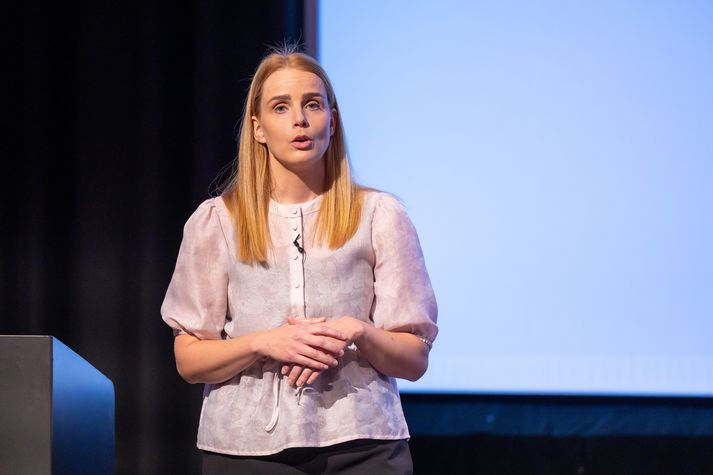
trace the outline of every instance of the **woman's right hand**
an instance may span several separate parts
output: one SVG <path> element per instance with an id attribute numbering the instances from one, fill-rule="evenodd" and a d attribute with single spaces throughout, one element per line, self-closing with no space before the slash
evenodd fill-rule
<path id="1" fill-rule="evenodd" d="M 287 377 L 289 386 L 301 387 L 313 384 L 320 375 L 322 371 L 300 365 L 284 363 L 281 368 L 281 374 Z M 326 322 L 326 318 L 322 317 L 306 318 L 294 318 L 290 317 L 287 324 L 294 325 L 299 325 L 321 323 Z M 348 336 L 351 331 L 348 326 L 343 328 L 339 325 L 335 325 L 336 322 L 340 322 L 346 318 L 343 318 L 329 323 L 330 327 L 336 327 L 343 335 Z M 336 356 L 343 357 L 344 350 L 352 341 L 348 339 L 342 343 L 342 349 Z"/>
<path id="2" fill-rule="evenodd" d="M 325 370 L 338 364 L 336 357 L 343 355 L 343 349 L 346 345 L 347 337 L 342 332 L 320 322 L 302 325 L 286 324 L 280 327 L 259 333 L 258 353 L 278 361 L 316 370 Z"/>

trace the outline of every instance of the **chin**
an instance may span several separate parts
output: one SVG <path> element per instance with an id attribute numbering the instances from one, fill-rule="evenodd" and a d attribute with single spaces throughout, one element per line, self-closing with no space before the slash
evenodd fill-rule
<path id="1" fill-rule="evenodd" d="M 301 170 L 309 169 L 316 166 L 324 163 L 323 156 L 319 157 L 316 155 L 305 156 L 305 154 L 301 154 L 301 156 L 293 156 L 285 159 L 281 159 L 277 158 L 276 160 L 286 169 Z"/>

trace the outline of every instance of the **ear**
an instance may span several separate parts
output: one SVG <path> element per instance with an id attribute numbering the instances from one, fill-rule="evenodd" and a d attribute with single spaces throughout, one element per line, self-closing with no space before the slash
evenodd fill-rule
<path id="1" fill-rule="evenodd" d="M 330 115 L 332 115 L 330 123 L 330 138 L 334 133 L 336 128 L 337 118 L 338 113 L 337 112 L 336 108 L 332 108 L 331 110 L 332 114 Z"/>
<path id="2" fill-rule="evenodd" d="M 256 116 L 251 116 L 252 123 L 253 127 L 253 134 L 255 139 L 260 143 L 265 144 L 266 140 L 259 120 Z"/>

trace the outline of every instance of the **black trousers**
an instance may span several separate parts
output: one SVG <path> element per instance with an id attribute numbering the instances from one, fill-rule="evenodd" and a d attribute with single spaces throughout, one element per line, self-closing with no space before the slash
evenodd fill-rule
<path id="1" fill-rule="evenodd" d="M 251 456 L 235 456 L 203 451 L 203 475 L 242 474 L 290 475 L 319 474 L 360 475 L 409 475 L 413 473 L 412 461 L 407 440 L 382 440 L 360 439 L 325 447 L 290 448 L 273 455 L 255 457 Z"/>

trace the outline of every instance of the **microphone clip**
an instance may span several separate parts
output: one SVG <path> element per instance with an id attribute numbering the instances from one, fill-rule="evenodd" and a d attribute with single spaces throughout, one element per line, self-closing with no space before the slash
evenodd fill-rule
<path id="1" fill-rule="evenodd" d="M 299 240 L 301 236 L 301 234 L 298 234 L 293 243 L 297 249 L 300 254 L 304 255 L 305 251 L 304 248 L 300 245 Z"/>

